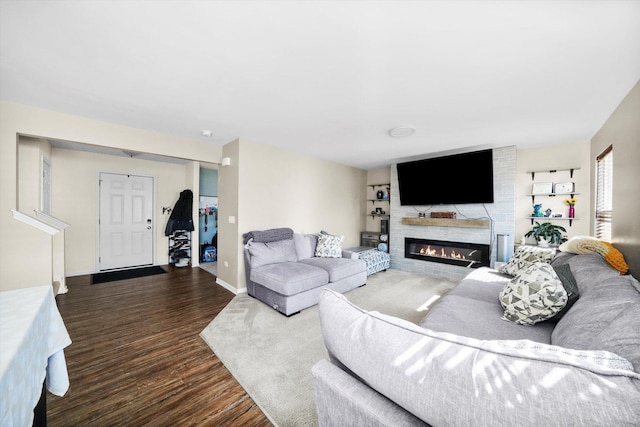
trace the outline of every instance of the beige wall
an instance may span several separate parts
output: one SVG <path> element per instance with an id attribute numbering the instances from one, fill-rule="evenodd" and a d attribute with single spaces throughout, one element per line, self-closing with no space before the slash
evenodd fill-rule
<path id="1" fill-rule="evenodd" d="M 17 209 L 18 189 L 18 135 L 30 136 L 86 143 L 95 145 L 127 149 L 144 153 L 150 153 L 212 163 L 220 163 L 221 147 L 211 144 L 113 124 L 71 115 L 8 102 L 0 102 L 0 236 L 0 290 L 20 288 L 47 284 L 51 283 L 52 265 L 51 237 L 13 219 L 10 209 Z M 56 166 L 52 163 L 52 171 L 56 171 Z"/>
<path id="2" fill-rule="evenodd" d="M 238 213 L 239 197 L 238 190 L 240 183 L 240 169 L 239 165 L 240 159 L 240 141 L 236 140 L 223 146 L 223 157 L 231 159 L 230 165 L 220 167 L 218 174 L 218 195 L 219 199 L 218 214 L 218 241 L 217 282 L 235 293 L 246 286 L 242 275 L 244 271 L 242 253 L 242 244 L 238 224 Z M 233 217 L 233 223 L 229 219 Z"/>
<path id="3" fill-rule="evenodd" d="M 227 253 L 227 247 L 221 248 L 222 257 L 218 265 L 219 278 L 237 289 L 245 288 L 242 235 L 248 231 L 280 227 L 289 227 L 300 233 L 316 233 L 322 230 L 345 236 L 344 247 L 359 245 L 359 233 L 363 224 L 363 204 L 366 181 L 366 171 L 280 149 L 243 140 L 226 145 L 222 154 L 231 158 L 231 166 L 220 168 L 220 196 L 233 192 L 233 184 L 236 179 L 241 190 L 238 196 L 237 212 L 233 212 L 227 202 L 220 204 L 219 226 L 221 236 L 226 233 L 235 233 L 235 244 L 231 244 Z M 236 224 L 229 224 L 228 215 L 236 216 Z M 225 268 L 224 261 L 229 261 L 229 266 Z M 231 259 L 232 253 L 236 255 L 236 260 Z"/>
<path id="4" fill-rule="evenodd" d="M 515 243 L 519 243 L 524 234 L 532 228 L 531 220 L 525 218 L 531 215 L 533 208 L 531 196 L 533 182 L 528 171 L 555 170 L 570 168 L 581 168 L 575 171 L 572 179 L 568 172 L 559 171 L 555 173 L 535 173 L 535 182 L 575 182 L 578 202 L 575 207 L 577 219 L 569 226 L 569 221 L 549 221 L 567 229 L 567 237 L 592 234 L 589 224 L 589 217 L 591 210 L 590 169 L 591 165 L 590 156 L 590 141 L 577 142 L 529 149 L 517 150 L 515 216 L 516 214 L 516 234 Z M 543 197 L 536 196 L 535 204 L 542 203 L 542 211 L 550 208 L 555 212 L 562 212 L 568 215 L 568 207 L 562 202 L 569 196 Z"/>
<path id="5" fill-rule="evenodd" d="M 186 188 L 190 188 L 186 173 L 188 167 L 182 165 L 106 155 L 73 150 L 54 148 L 52 152 L 52 215 L 72 225 L 66 230 L 66 270 L 68 276 L 93 273 L 97 271 L 98 242 L 97 237 L 98 201 L 99 197 L 98 180 L 100 172 L 128 174 L 154 177 L 154 211 L 155 231 L 154 240 L 155 244 L 154 265 L 168 264 L 167 238 L 163 235 L 169 214 L 162 214 L 162 206 L 173 207 L 179 196 L 180 192 Z"/>
<path id="6" fill-rule="evenodd" d="M 612 242 L 616 247 L 622 251 L 630 267 L 632 274 L 636 277 L 640 277 L 640 127 L 640 80 L 621 103 L 591 141 L 591 158 L 594 165 L 597 156 L 609 145 L 613 145 L 613 207 Z M 595 168 L 593 168 L 591 178 L 591 188 L 595 193 Z M 593 229 L 594 216 L 592 212 L 591 221 L 591 229 Z"/>

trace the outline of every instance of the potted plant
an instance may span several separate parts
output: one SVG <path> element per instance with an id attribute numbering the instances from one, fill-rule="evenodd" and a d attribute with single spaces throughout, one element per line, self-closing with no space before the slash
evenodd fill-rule
<path id="1" fill-rule="evenodd" d="M 547 245 L 557 246 L 567 240 L 566 236 L 562 233 L 567 230 L 561 226 L 555 225 L 549 222 L 542 223 L 536 222 L 532 229 L 525 234 L 525 237 L 534 237 L 540 246 L 549 246 Z"/>

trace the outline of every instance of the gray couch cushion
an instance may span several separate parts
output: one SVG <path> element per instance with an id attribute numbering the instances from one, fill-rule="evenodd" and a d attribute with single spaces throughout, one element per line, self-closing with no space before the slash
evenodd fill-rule
<path id="1" fill-rule="evenodd" d="M 616 354 L 630 361 L 633 365 L 635 371 L 640 373 L 640 303 L 635 303 L 627 306 L 596 336 L 589 347 L 589 349 L 598 350 L 605 350 Z"/>
<path id="2" fill-rule="evenodd" d="M 329 275 L 329 282 L 335 282 L 367 270 L 365 261 L 357 259 L 335 258 L 327 258 L 313 257 L 299 261 L 302 263 L 315 266 L 323 269 L 327 271 Z"/>
<path id="3" fill-rule="evenodd" d="M 332 360 L 336 360 L 369 386 L 429 424 L 436 426 L 455 425 L 503 425 L 526 426 L 567 425 L 567 421 L 582 425 L 634 425 L 640 417 L 640 407 L 637 403 L 640 395 L 640 375 L 630 371 L 610 368 L 597 363 L 600 356 L 567 358 L 557 352 L 522 351 L 507 345 L 497 346 L 487 342 L 421 328 L 409 322 L 374 312 L 367 312 L 349 303 L 345 297 L 330 291 L 323 291 L 319 304 L 320 324 L 325 345 Z"/>
<path id="4" fill-rule="evenodd" d="M 552 344 L 578 349 L 593 349 L 597 338 L 610 324 L 617 317 L 630 306 L 640 304 L 640 294 L 633 285 L 634 278 L 630 276 L 619 276 L 609 278 L 603 282 L 595 282 L 585 283 L 583 279 L 577 279 L 581 295 L 579 299 L 557 324 L 552 335 Z M 615 330 L 609 332 L 615 335 Z"/>
<path id="5" fill-rule="evenodd" d="M 300 262 L 282 262 L 284 263 L 270 264 L 251 269 L 250 279 L 254 282 L 258 283 L 282 295 L 294 295 L 307 290 L 321 286 L 328 283 L 329 279 L 329 274 L 326 270 L 307 264 Z"/>
<path id="6" fill-rule="evenodd" d="M 495 286 L 491 293 L 496 296 L 493 302 L 484 301 L 479 299 L 473 299 L 458 295 L 448 294 L 435 305 L 419 325 L 419 326 L 437 331 L 450 333 L 471 338 L 488 340 L 492 339 L 511 340 L 526 339 L 542 343 L 549 343 L 554 324 L 543 322 L 530 326 L 521 325 L 502 319 L 504 311 L 495 293 Z"/>
<path id="7" fill-rule="evenodd" d="M 607 328 L 611 334 L 609 344 L 618 338 L 614 330 L 608 329 L 609 325 L 633 304 L 640 304 L 640 287 L 637 280 L 630 276 L 621 276 L 618 271 L 609 266 L 599 254 L 594 253 L 567 256 L 554 260 L 553 264 L 565 263 L 570 266 L 572 273 L 576 280 L 580 294 L 580 298 L 558 322 L 552 336 L 552 344 L 578 349 L 594 349 L 596 345 L 603 344 L 598 338 Z"/>
<path id="8" fill-rule="evenodd" d="M 599 254 L 594 253 L 579 255 L 565 255 L 556 257 L 552 263 L 554 265 L 565 263 L 569 265 L 572 273 L 578 285 L 578 289 L 581 296 L 588 292 L 588 289 L 598 286 L 607 286 L 606 282 L 610 279 L 620 276 L 619 272 L 609 266 Z"/>
<path id="9" fill-rule="evenodd" d="M 446 295 L 458 295 L 473 299 L 494 303 L 499 302 L 499 293 L 511 279 L 512 277 L 505 274 L 499 273 L 495 270 L 486 267 L 482 267 L 472 271 L 455 287 Z"/>
<path id="10" fill-rule="evenodd" d="M 251 241 L 246 244 L 251 257 L 251 267 L 254 268 L 269 264 L 284 262 L 293 262 L 297 261 L 297 257 L 294 239 L 287 239 L 267 243 Z"/>
<path id="11" fill-rule="evenodd" d="M 295 233 L 294 236 L 295 247 L 297 255 L 297 259 L 300 260 L 306 259 L 315 256 L 315 251 L 318 240 L 318 236 L 314 234 L 305 234 Z"/>

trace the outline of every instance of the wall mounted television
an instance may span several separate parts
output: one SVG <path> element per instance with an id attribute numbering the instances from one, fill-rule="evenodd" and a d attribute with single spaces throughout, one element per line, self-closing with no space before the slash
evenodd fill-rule
<path id="1" fill-rule="evenodd" d="M 494 203 L 493 174 L 493 153 L 491 149 L 451 155 L 402 163 L 397 164 L 400 204 L 405 206 L 418 205 L 463 204 Z"/>

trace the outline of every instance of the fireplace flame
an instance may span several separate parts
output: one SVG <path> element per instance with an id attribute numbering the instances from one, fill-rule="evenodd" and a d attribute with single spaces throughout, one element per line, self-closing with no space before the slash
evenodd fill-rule
<path id="1" fill-rule="evenodd" d="M 438 253 L 437 249 L 432 249 L 430 244 L 426 247 L 421 247 L 419 253 L 422 255 L 438 257 L 457 259 L 466 260 L 466 257 L 460 253 L 459 253 L 452 249 L 448 255 L 446 252 L 444 247 L 440 248 L 440 253 Z"/>

